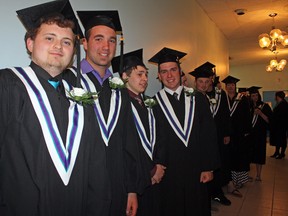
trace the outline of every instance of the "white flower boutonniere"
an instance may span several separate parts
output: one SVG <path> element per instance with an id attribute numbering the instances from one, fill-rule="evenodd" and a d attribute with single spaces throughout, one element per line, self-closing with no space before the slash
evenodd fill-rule
<path id="1" fill-rule="evenodd" d="M 221 89 L 217 88 L 216 86 L 215 89 L 216 94 L 221 94 Z"/>
<path id="2" fill-rule="evenodd" d="M 209 100 L 211 104 L 216 104 L 217 102 L 215 98 L 212 98 Z"/>
<path id="3" fill-rule="evenodd" d="M 112 89 L 119 89 L 124 88 L 126 87 L 125 83 L 122 79 L 118 77 L 115 77 L 111 78 L 110 76 L 109 80 L 109 84 Z"/>
<path id="4" fill-rule="evenodd" d="M 157 100 L 153 99 L 155 98 L 147 97 L 146 95 L 144 102 L 145 106 L 151 108 L 157 104 Z"/>
<path id="5" fill-rule="evenodd" d="M 65 90 L 68 92 L 68 97 L 73 101 L 84 106 L 87 105 L 92 105 L 94 102 L 98 97 L 98 93 L 94 92 L 89 92 L 83 89 L 84 88 L 80 88 L 72 87 L 74 88 L 70 91 Z"/>
<path id="6" fill-rule="evenodd" d="M 193 88 L 185 87 L 184 88 L 184 93 L 188 96 L 189 96 L 193 95 L 194 91 L 194 89 Z"/>

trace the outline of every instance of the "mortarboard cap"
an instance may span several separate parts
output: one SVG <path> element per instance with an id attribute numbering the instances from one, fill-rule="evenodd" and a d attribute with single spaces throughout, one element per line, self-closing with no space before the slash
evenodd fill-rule
<path id="1" fill-rule="evenodd" d="M 70 3 L 69 0 L 55 0 L 57 1 L 53 1 L 37 5 L 27 8 L 16 11 L 16 14 L 17 12 L 19 18 L 26 29 L 27 31 L 32 30 L 39 27 L 40 23 L 39 22 L 40 18 L 48 18 L 55 15 L 59 14 L 63 15 L 66 19 L 72 20 L 75 24 L 75 29 L 73 29 L 73 31 L 76 35 L 80 35 L 81 38 L 83 38 L 83 34 L 80 27 L 78 23 L 78 19 L 77 19 Z"/>
<path id="2" fill-rule="evenodd" d="M 196 68 L 195 69 L 195 70 L 189 73 L 191 75 L 195 77 L 196 78 L 204 77 L 206 78 L 210 77 L 214 75 L 213 69 L 215 66 L 215 65 L 209 62 L 207 62 L 203 64 Z"/>
<path id="3" fill-rule="evenodd" d="M 214 79 L 214 84 L 216 84 L 220 83 L 219 78 L 220 80 L 220 76 L 216 76 Z"/>
<path id="4" fill-rule="evenodd" d="M 151 62 L 159 64 L 159 65 L 166 62 L 175 62 L 179 63 L 179 60 L 184 57 L 184 56 L 188 54 L 180 51 L 179 51 L 164 47 L 163 49 L 162 49 L 151 58 L 147 61 Z"/>
<path id="5" fill-rule="evenodd" d="M 238 89 L 238 93 L 240 93 L 248 91 L 249 90 L 245 87 L 241 87 L 239 88 Z"/>
<path id="6" fill-rule="evenodd" d="M 263 87 L 253 86 L 252 86 L 247 89 L 248 90 L 250 94 L 257 93 L 259 92 L 257 91 Z"/>
<path id="7" fill-rule="evenodd" d="M 146 68 L 145 64 L 143 62 L 143 49 L 139 49 L 125 54 L 123 56 L 123 67 L 122 71 L 124 72 L 133 67 L 140 66 L 142 66 Z M 112 59 L 111 64 L 113 72 L 114 73 L 119 72 L 120 68 L 120 62 L 121 56 L 117 56 Z"/>
<path id="8" fill-rule="evenodd" d="M 239 80 L 240 82 L 240 79 L 234 77 L 229 75 L 230 76 L 228 76 L 224 79 L 221 81 L 226 84 L 232 83 L 236 84 Z"/>
<path id="9" fill-rule="evenodd" d="M 122 28 L 120 20 L 118 11 L 117 10 L 113 10 L 111 11 L 77 11 L 77 13 L 85 30 L 85 33 L 90 29 L 95 26 L 102 25 L 109 27 L 115 30 L 116 33 L 118 34 L 122 33 Z"/>

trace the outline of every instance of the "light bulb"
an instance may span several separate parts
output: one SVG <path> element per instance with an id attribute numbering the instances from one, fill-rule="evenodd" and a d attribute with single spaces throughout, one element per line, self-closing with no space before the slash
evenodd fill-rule
<path id="1" fill-rule="evenodd" d="M 274 29 L 270 31 L 270 37 L 273 39 L 278 39 L 279 37 L 282 33 L 283 32 L 279 29 Z"/>
<path id="2" fill-rule="evenodd" d="M 273 69 L 274 68 L 276 67 L 278 63 L 277 60 L 273 59 L 270 61 L 270 65 Z"/>
<path id="3" fill-rule="evenodd" d="M 271 42 L 270 37 L 269 39 L 269 35 L 264 33 L 264 34 L 259 35 L 258 40 L 259 38 L 259 45 L 261 48 L 265 48 L 269 47 L 269 46 Z"/>

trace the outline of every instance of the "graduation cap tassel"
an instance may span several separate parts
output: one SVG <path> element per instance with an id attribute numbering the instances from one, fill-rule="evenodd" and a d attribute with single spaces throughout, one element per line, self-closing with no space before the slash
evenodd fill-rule
<path id="1" fill-rule="evenodd" d="M 81 80 L 80 61 L 80 37 L 78 34 L 76 37 L 76 48 L 77 64 L 77 69 L 76 67 L 77 74 L 77 78 L 76 87 L 80 88 L 81 87 L 81 83 L 80 79 Z"/>
<path id="2" fill-rule="evenodd" d="M 122 33 L 121 32 L 120 43 L 120 63 L 119 74 L 122 74 L 123 72 L 123 63 L 124 55 L 123 57 L 124 49 L 124 38 Z"/>

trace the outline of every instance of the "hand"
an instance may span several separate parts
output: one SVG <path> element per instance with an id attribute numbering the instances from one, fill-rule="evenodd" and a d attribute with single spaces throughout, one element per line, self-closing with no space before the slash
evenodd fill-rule
<path id="1" fill-rule="evenodd" d="M 209 171 L 203 171 L 205 172 L 201 172 L 200 178 L 200 182 L 205 183 L 206 183 L 212 180 L 213 178 L 213 172 Z"/>
<path id="2" fill-rule="evenodd" d="M 166 167 L 160 164 L 156 164 L 156 171 L 152 178 L 151 177 L 152 183 L 152 185 L 156 183 L 160 183 L 165 173 L 165 171 Z"/>
<path id="3" fill-rule="evenodd" d="M 126 212 L 126 216 L 136 216 L 138 205 L 137 194 L 135 193 L 128 193 L 127 203 Z"/>
<path id="4" fill-rule="evenodd" d="M 255 108 L 257 109 L 254 109 L 254 114 L 260 115 L 262 112 L 259 108 Z"/>
<path id="5" fill-rule="evenodd" d="M 225 138 L 224 136 L 223 143 L 226 145 L 230 143 L 230 136 L 226 136 Z"/>

